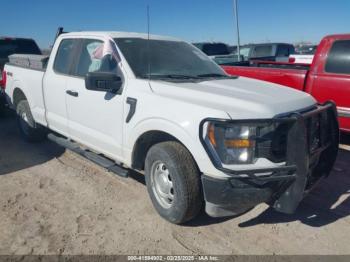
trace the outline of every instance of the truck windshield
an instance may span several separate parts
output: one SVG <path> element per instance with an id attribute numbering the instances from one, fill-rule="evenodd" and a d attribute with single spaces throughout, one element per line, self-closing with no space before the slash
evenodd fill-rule
<path id="1" fill-rule="evenodd" d="M 30 39 L 10 39 L 12 38 L 6 39 L 7 38 L 3 39 L 0 39 L 0 58 L 4 59 L 8 57 L 8 56 L 16 53 L 19 54 L 41 54 L 40 50 L 34 41 Z"/>
<path id="2" fill-rule="evenodd" d="M 150 40 L 139 38 L 117 38 L 115 41 L 132 69 L 136 77 L 141 78 L 157 78 L 180 79 L 198 79 L 211 77 L 224 78 L 230 77 L 214 62 L 208 57 L 193 46 L 187 43 L 178 41 L 158 40 Z"/>

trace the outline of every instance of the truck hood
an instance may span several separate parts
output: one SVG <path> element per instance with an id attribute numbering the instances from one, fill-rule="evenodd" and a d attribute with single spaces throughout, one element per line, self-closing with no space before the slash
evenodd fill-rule
<path id="1" fill-rule="evenodd" d="M 295 90 L 291 88 L 271 83 L 243 77 L 236 79 L 213 80 L 193 83 L 176 83 L 161 81 L 151 81 L 151 89 L 157 94 L 168 98 L 175 99 L 185 102 L 195 104 L 204 107 L 226 112 L 232 119 L 238 119 L 271 118 L 279 114 L 292 112 L 304 109 L 313 106 L 316 102 L 309 94 Z"/>

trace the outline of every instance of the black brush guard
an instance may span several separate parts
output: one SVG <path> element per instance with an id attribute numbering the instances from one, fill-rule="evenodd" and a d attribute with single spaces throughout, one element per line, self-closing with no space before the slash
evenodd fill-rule
<path id="1" fill-rule="evenodd" d="M 266 202 L 272 206 L 278 211 L 289 214 L 294 212 L 304 196 L 321 177 L 325 177 L 329 175 L 337 157 L 339 142 L 339 130 L 336 107 L 333 102 L 328 102 L 304 113 L 300 112 L 275 117 L 272 121 L 280 123 L 287 122 L 290 127 L 287 134 L 287 141 L 286 164 L 282 166 L 272 168 L 249 170 L 230 170 L 218 165 L 213 162 L 218 169 L 230 175 L 230 180 L 218 180 L 206 176 L 202 176 L 202 180 L 204 195 L 206 202 L 215 207 L 211 213 L 215 216 L 223 210 L 233 211 L 233 213 L 239 213 L 249 209 L 262 202 Z"/>
<path id="2" fill-rule="evenodd" d="M 336 160 L 339 144 L 339 128 L 337 118 L 337 111 L 334 103 L 329 102 L 323 105 L 319 105 L 317 109 L 303 114 L 293 114 L 291 117 L 295 120 L 288 134 L 287 155 L 287 166 L 293 167 L 293 172 L 295 179 L 282 186 L 282 192 L 278 192 L 272 200 L 276 199 L 273 205 L 276 210 L 285 213 L 293 213 L 304 196 L 321 177 L 325 177 L 329 175 Z M 312 121 L 318 123 L 314 126 L 310 125 Z"/>

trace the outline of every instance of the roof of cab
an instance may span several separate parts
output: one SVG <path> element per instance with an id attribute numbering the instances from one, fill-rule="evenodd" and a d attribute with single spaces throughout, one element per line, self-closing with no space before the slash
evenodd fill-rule
<path id="1" fill-rule="evenodd" d="M 108 32 L 92 31 L 84 31 L 80 32 L 76 32 L 64 33 L 60 36 L 67 37 L 72 36 L 79 37 L 79 36 L 83 37 L 94 36 L 101 37 L 108 36 L 112 38 L 139 38 L 148 39 L 148 34 L 144 33 L 128 32 L 118 32 L 112 31 Z M 179 41 L 183 41 L 181 40 L 173 37 L 156 35 L 149 34 L 149 38 L 153 40 L 158 40 Z"/>
<path id="2" fill-rule="evenodd" d="M 324 39 L 348 39 L 350 38 L 350 34 L 331 34 L 333 35 L 328 35 L 323 38 Z"/>

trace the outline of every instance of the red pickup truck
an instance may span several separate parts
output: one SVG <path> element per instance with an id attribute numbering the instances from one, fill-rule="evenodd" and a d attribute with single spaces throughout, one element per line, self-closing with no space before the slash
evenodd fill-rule
<path id="1" fill-rule="evenodd" d="M 333 100 L 337 106 L 341 130 L 350 133 L 350 34 L 333 35 L 323 38 L 316 51 L 313 61 L 311 65 L 305 64 L 280 63 L 276 62 L 258 61 L 253 62 L 248 66 L 222 66 L 228 74 L 248 77 L 271 82 L 294 88 L 300 90 L 304 91 L 310 94 L 321 103 L 329 100 Z"/>

